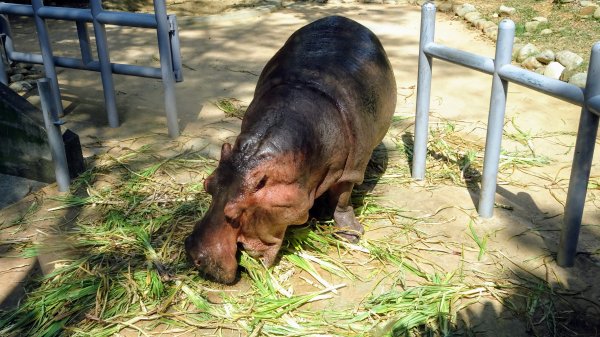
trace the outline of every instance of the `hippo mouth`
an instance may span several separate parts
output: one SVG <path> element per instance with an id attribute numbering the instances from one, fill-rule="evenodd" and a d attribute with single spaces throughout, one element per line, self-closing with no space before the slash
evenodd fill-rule
<path id="1" fill-rule="evenodd" d="M 199 272 L 202 277 L 209 280 L 220 283 L 225 284 L 233 284 L 237 280 L 238 276 L 237 270 L 230 270 L 225 268 L 218 263 L 212 258 L 206 258 L 201 260 L 194 260 L 190 258 L 191 262 L 196 268 Z"/>
<path id="2" fill-rule="evenodd" d="M 258 245 L 254 242 L 241 242 L 237 245 L 251 257 L 258 260 L 262 262 L 265 267 L 269 267 L 274 264 L 280 248 L 281 246 L 281 241 L 275 244 L 267 245 L 261 242 Z"/>

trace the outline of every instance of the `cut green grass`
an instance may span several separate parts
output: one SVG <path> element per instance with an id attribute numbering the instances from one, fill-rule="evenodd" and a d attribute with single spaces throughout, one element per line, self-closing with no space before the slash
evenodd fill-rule
<path id="1" fill-rule="evenodd" d="M 51 210 L 57 212 L 68 210 L 80 214 L 68 228 L 56 227 L 47 240 L 22 251 L 25 256 L 34 257 L 40 254 L 64 252 L 69 258 L 57 263 L 54 271 L 27 284 L 27 296 L 15 310 L 0 312 L 0 336 L 25 336 L 112 336 L 126 331 L 149 336 L 157 326 L 175 331 L 207 331 L 232 330 L 253 336 L 304 336 L 308 335 L 369 336 L 376 330 L 383 336 L 424 335 L 448 335 L 458 330 L 458 311 L 483 298 L 503 300 L 514 295 L 505 290 L 505 281 L 464 274 L 461 265 L 441 266 L 435 262 L 435 255 L 448 250 L 440 240 L 436 240 L 415 225 L 429 220 L 416 217 L 397 207 L 384 206 L 379 198 L 366 192 L 356 200 L 362 202 L 355 208 L 358 219 L 369 228 L 395 228 L 381 239 L 364 239 L 357 245 L 335 239 L 333 223 L 311 221 L 308 225 L 289 227 L 276 267 L 268 268 L 246 254 L 241 253 L 241 287 L 225 287 L 203 279 L 186 261 L 183 243 L 185 237 L 210 206 L 210 197 L 203 191 L 202 181 L 214 168 L 216 163 L 191 152 L 164 157 L 156 154 L 163 145 L 152 145 L 97 159 L 100 164 L 75 181 L 73 193 L 56 199 L 63 204 Z M 458 175 L 478 164 L 477 148 L 457 150 L 451 139 L 458 138 L 455 125 L 444 125 L 434 140 L 443 154 L 433 165 L 443 162 Z M 372 291 L 356 294 L 350 287 L 357 284 L 369 285 Z M 185 184 L 174 178 L 183 171 L 194 173 Z M 355 297 L 341 309 L 336 306 L 340 297 L 349 295 Z M 471 237 L 479 244 L 481 256 L 487 236 L 482 239 L 473 232 Z M 536 315 L 547 307 L 533 306 Z M 522 161 L 510 165 L 524 165 Z"/>

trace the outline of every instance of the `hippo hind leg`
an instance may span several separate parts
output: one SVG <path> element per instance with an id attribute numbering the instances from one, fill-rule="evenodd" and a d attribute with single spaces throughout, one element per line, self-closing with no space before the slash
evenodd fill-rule
<path id="1" fill-rule="evenodd" d="M 351 202 L 351 196 L 354 183 L 350 182 L 340 182 L 330 188 L 328 192 L 331 203 L 336 206 L 333 215 L 333 216 L 337 230 L 335 235 L 352 243 L 357 243 L 364 232 L 362 224 L 357 220 Z"/>

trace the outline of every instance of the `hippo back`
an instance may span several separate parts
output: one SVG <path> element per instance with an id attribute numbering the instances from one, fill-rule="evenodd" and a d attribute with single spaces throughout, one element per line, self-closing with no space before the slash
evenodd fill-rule
<path id="1" fill-rule="evenodd" d="M 254 99 L 258 100 L 276 86 L 282 85 L 298 85 L 312 88 L 321 92 L 330 98 L 341 113 L 348 138 L 352 148 L 344 176 L 349 175 L 348 179 L 360 182 L 371 153 L 383 138 L 389 126 L 396 105 L 396 87 L 392 69 L 385 52 L 377 37 L 368 29 L 355 21 L 339 16 L 331 16 L 316 21 L 296 31 L 263 69 L 257 85 Z"/>

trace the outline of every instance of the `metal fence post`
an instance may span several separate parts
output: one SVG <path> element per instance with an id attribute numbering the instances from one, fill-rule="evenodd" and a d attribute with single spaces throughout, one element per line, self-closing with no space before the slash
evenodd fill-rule
<path id="1" fill-rule="evenodd" d="M 416 113 L 414 137 L 414 143 L 412 163 L 412 178 L 419 180 L 423 180 L 425 176 L 425 166 L 429 128 L 429 114 L 432 72 L 432 57 L 425 53 L 425 47 L 434 41 L 436 6 L 432 3 L 427 3 L 422 6 L 421 13 L 421 23 L 419 53 L 418 68 L 417 96 L 416 101 Z"/>
<path id="2" fill-rule="evenodd" d="M 97 17 L 103 10 L 101 0 L 90 0 L 90 7 L 93 18 L 93 24 L 96 42 L 98 57 L 105 101 L 105 106 L 110 127 L 119 127 L 119 118 L 116 106 L 116 98 L 112 74 L 112 70 L 108 48 L 108 44 L 105 27 L 103 23 L 99 22 Z"/>
<path id="3" fill-rule="evenodd" d="M 175 79 L 172 55 L 171 54 L 171 48 L 169 36 L 170 29 L 164 0 L 154 0 L 155 15 L 157 23 L 157 34 L 161 68 L 162 79 L 164 88 L 166 116 L 169 136 L 172 138 L 178 137 L 180 132 L 179 128 L 176 104 L 175 85 Z"/>
<path id="4" fill-rule="evenodd" d="M 600 95 L 600 42 L 594 45 L 592 49 L 588 71 L 584 103 L 581 112 L 570 178 L 559 247 L 557 257 L 558 266 L 570 267 L 574 264 L 585 201 L 592 163 L 599 122 L 599 116 L 591 112 L 587 107 L 587 102 L 592 98 Z"/>
<path id="5" fill-rule="evenodd" d="M 41 104 L 44 121 L 49 143 L 52 158 L 54 165 L 57 184 L 60 192 L 65 192 L 69 191 L 70 179 L 68 164 L 60 126 L 60 122 L 56 116 L 54 101 L 52 95 L 52 91 L 50 86 L 50 82 L 48 78 L 42 78 L 37 81 Z"/>
<path id="6" fill-rule="evenodd" d="M 34 19 L 42 56 L 43 63 L 46 77 L 49 79 L 50 87 L 52 91 L 52 96 L 55 103 L 56 110 L 55 113 L 61 116 L 63 113 L 63 108 L 59 86 L 56 72 L 51 44 L 47 25 L 44 19 L 38 15 L 38 10 L 44 6 L 43 0 L 32 0 L 31 3 L 34 14 Z"/>
<path id="7" fill-rule="evenodd" d="M 488 119 L 488 125 L 484 158 L 480 197 L 478 211 L 481 217 L 488 218 L 493 215 L 493 211 L 496 188 L 504 120 L 507 96 L 508 81 L 501 79 L 499 71 L 503 66 L 511 63 L 512 55 L 512 49 L 515 31 L 515 24 L 510 20 L 502 20 L 499 25 L 498 37 L 497 41 L 495 57 L 495 65 L 492 83 L 492 88 L 490 100 L 490 109 Z"/>
<path id="8" fill-rule="evenodd" d="M 76 25 L 81 54 L 81 58 L 84 64 L 88 64 L 88 63 L 93 61 L 93 58 L 91 50 L 91 44 L 87 26 L 87 23 L 83 21 L 76 21 Z"/>
<path id="9" fill-rule="evenodd" d="M 8 19 L 4 15 L 0 15 L 0 83 L 5 84 L 3 85 L 8 85 L 8 80 L 7 69 L 6 67 L 10 65 L 10 63 L 5 46 L 5 41 L 8 33 L 4 29 L 9 27 Z M 6 60 L 6 65 L 5 63 Z"/>

